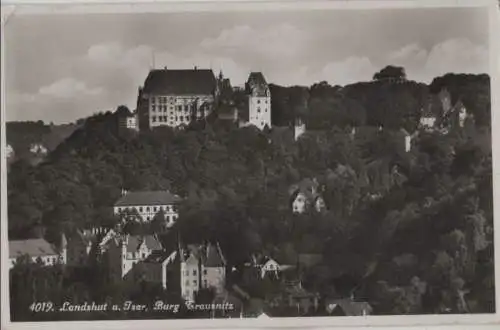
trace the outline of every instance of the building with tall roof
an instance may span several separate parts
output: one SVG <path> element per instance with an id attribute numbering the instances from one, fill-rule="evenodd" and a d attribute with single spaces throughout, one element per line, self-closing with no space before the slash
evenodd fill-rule
<path id="1" fill-rule="evenodd" d="M 118 119 L 118 125 L 120 129 L 138 130 L 139 126 L 138 125 L 138 118 L 137 111 L 130 111 L 127 107 L 123 106 L 119 106 L 115 113 L 117 115 Z"/>
<path id="2" fill-rule="evenodd" d="M 245 85 L 245 91 L 248 97 L 248 124 L 253 125 L 261 129 L 272 126 L 271 121 L 271 96 L 270 89 L 262 73 L 260 72 L 251 72 Z"/>
<path id="3" fill-rule="evenodd" d="M 134 235 L 122 234 L 114 237 L 107 242 L 106 254 L 111 278 L 116 280 L 125 278 L 126 277 L 130 279 L 133 278 L 129 274 L 137 264 L 145 260 L 155 251 L 162 251 L 163 247 L 157 238 L 151 235 L 147 235 L 143 236 L 139 235 Z"/>
<path id="4" fill-rule="evenodd" d="M 58 264 L 66 264 L 66 241 L 64 236 L 62 236 L 61 246 L 59 251 L 51 244 L 44 239 L 40 238 L 21 240 L 13 240 L 9 241 L 9 265 L 11 269 L 21 257 L 27 257 L 34 263 L 40 262 L 45 266 L 52 266 Z"/>
<path id="5" fill-rule="evenodd" d="M 319 184 L 315 178 L 313 179 L 304 179 L 297 184 L 292 185 L 289 190 L 291 197 L 291 202 L 292 212 L 300 214 L 304 213 L 307 209 L 311 207 L 318 212 L 322 212 L 326 210 L 326 206 L 324 200 L 322 196 L 322 188 Z"/>
<path id="6" fill-rule="evenodd" d="M 216 294 L 220 293 L 224 291 L 226 276 L 226 261 L 222 252 L 218 244 L 206 243 L 208 244 L 193 244 L 183 247 L 179 247 L 177 255 L 177 263 L 174 264 L 175 270 L 180 276 L 177 277 L 179 282 L 171 285 L 174 289 L 180 287 L 181 296 L 186 300 L 194 302 L 197 292 L 203 289 L 213 289 Z"/>
<path id="7" fill-rule="evenodd" d="M 199 69 L 195 66 L 194 69 L 169 69 L 166 67 L 163 69 L 155 69 L 150 71 L 144 83 L 143 87 L 139 87 L 137 103 L 138 118 L 140 129 L 149 129 L 162 126 L 176 127 L 189 124 L 193 120 L 201 119 L 207 117 L 212 111 L 216 100 L 219 94 L 219 89 L 220 85 L 211 69 Z"/>
<path id="8" fill-rule="evenodd" d="M 160 212 L 162 212 L 164 216 L 166 226 L 169 227 L 173 226 L 178 216 L 177 205 L 183 200 L 179 196 L 168 191 L 145 191 L 131 192 L 123 191 L 120 199 L 115 204 L 113 208 L 114 214 L 122 216 L 126 220 L 126 218 L 133 218 L 137 221 L 142 222 L 150 222 Z"/>

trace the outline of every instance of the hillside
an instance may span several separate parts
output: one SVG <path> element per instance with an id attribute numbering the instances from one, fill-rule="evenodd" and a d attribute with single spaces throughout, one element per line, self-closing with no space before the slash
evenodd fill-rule
<path id="1" fill-rule="evenodd" d="M 230 265 L 238 265 L 248 260 L 251 253 L 267 251 L 284 254 L 320 253 L 327 262 L 313 272 L 304 274 L 304 285 L 326 292 L 352 292 L 374 305 L 377 314 L 403 313 L 490 312 L 494 310 L 492 283 L 493 276 L 492 235 L 493 218 L 491 150 L 476 142 L 488 129 L 483 100 L 489 99 L 489 81 L 480 76 L 448 75 L 428 86 L 412 82 L 402 84 L 382 81 L 340 87 L 314 86 L 300 91 L 274 86 L 273 109 L 279 108 L 275 119 L 285 124 L 293 114 L 302 113 L 314 129 L 296 143 L 290 130 L 280 127 L 263 132 L 251 127 L 239 129 L 211 121 L 194 123 L 184 131 L 162 128 L 136 134 L 117 130 L 115 114 L 107 113 L 93 116 L 48 155 L 46 160 L 35 168 L 24 162 L 14 163 L 8 177 L 9 232 L 10 238 L 43 235 L 56 243 L 60 232 L 114 222 L 110 207 L 119 197 L 122 189 L 133 190 L 169 189 L 186 199 L 180 209 L 177 229 L 184 242 L 219 241 Z M 403 153 L 396 149 L 392 131 L 404 127 L 414 129 L 418 124 L 419 112 L 436 84 L 449 88 L 454 98 L 461 98 L 478 120 L 475 126 L 464 129 L 455 129 L 445 136 L 435 133 L 423 133 L 416 137 L 411 152 Z M 291 214 L 289 187 L 314 177 L 322 187 L 327 211 Z M 368 126 L 369 134 L 360 138 L 352 138 L 348 125 Z M 338 278 L 351 278 L 349 285 L 333 284 Z M 38 138 L 48 136 L 45 128 L 37 126 Z M 379 125 L 385 126 L 383 133 L 373 128 Z"/>

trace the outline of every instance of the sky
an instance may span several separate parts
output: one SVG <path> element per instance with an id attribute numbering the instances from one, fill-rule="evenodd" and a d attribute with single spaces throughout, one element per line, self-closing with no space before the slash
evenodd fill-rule
<path id="1" fill-rule="evenodd" d="M 242 85 L 251 71 L 262 71 L 268 82 L 283 85 L 310 85 L 316 82 L 327 81 L 334 86 L 370 80 L 374 73 L 389 64 L 405 66 L 409 79 L 429 83 L 435 77 L 449 72 L 464 73 L 488 73 L 489 59 L 488 13 L 484 8 L 428 8 L 420 9 L 273 11 L 171 13 L 56 15 L 15 15 L 10 17 L 5 29 L 6 120 L 42 120 L 46 122 L 65 123 L 102 111 L 113 110 L 120 104 L 135 109 L 138 87 L 143 84 L 150 68 L 212 68 L 217 75 L 220 69 L 233 85 Z"/>

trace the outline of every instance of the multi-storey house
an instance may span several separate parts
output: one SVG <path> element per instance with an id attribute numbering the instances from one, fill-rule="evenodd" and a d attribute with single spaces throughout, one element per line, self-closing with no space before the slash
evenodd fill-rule
<path id="1" fill-rule="evenodd" d="M 150 71 L 144 83 L 144 87 L 139 88 L 137 104 L 138 118 L 141 129 L 149 129 L 162 126 L 177 127 L 188 124 L 193 120 L 201 119 L 207 117 L 212 111 L 216 100 L 219 94 L 219 85 L 211 69 L 199 69 L 196 67 L 192 69 L 173 70 L 166 67 L 163 69 L 157 69 Z"/>
<path id="2" fill-rule="evenodd" d="M 203 289 L 213 289 L 216 295 L 224 291 L 226 276 L 226 261 L 218 244 L 212 244 L 208 243 L 199 245 L 192 244 L 185 247 L 180 247 L 175 251 L 170 254 L 168 258 L 161 258 L 166 264 L 166 277 L 165 281 L 168 290 L 172 292 L 178 292 L 186 301 L 194 301 L 198 292 Z"/>
<path id="3" fill-rule="evenodd" d="M 167 227 L 171 227 L 175 222 L 178 216 L 177 206 L 181 201 L 180 197 L 168 191 L 148 191 L 132 192 L 122 191 L 122 197 L 114 204 L 114 214 L 125 218 L 132 217 L 137 221 L 144 222 L 150 222 L 160 211 L 164 216 L 165 223 Z"/>
<path id="4" fill-rule="evenodd" d="M 245 85 L 245 89 L 248 99 L 248 123 L 255 126 L 260 129 L 267 127 L 271 128 L 271 95 L 269 87 L 262 73 L 260 72 L 251 72 Z"/>

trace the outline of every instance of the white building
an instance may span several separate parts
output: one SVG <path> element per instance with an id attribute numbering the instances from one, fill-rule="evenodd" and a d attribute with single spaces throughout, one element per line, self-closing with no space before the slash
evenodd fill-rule
<path id="1" fill-rule="evenodd" d="M 144 87 L 139 89 L 139 93 L 137 102 L 137 106 L 141 128 L 151 128 L 163 126 L 177 127 L 183 125 L 187 125 L 193 120 L 205 118 L 212 112 L 214 103 L 219 93 L 219 86 L 212 70 L 210 69 L 195 69 L 173 70 L 165 68 L 150 71 L 144 83 Z"/>
<path id="2" fill-rule="evenodd" d="M 248 96 L 248 123 L 262 129 L 267 126 L 271 128 L 271 95 L 269 87 L 262 73 L 260 72 L 251 72 L 245 86 L 245 89 Z"/>
<path id="3" fill-rule="evenodd" d="M 180 249 L 179 258 L 180 256 L 180 282 L 181 294 L 184 299 L 190 301 L 195 301 L 196 293 L 201 289 L 206 289 L 210 288 L 214 289 L 217 294 L 224 290 L 226 275 L 226 261 L 218 245 L 210 244 L 206 245 L 189 245 L 185 248 Z"/>
<path id="4" fill-rule="evenodd" d="M 48 151 L 46 147 L 45 148 L 42 144 L 36 143 L 34 143 L 30 145 L 30 152 L 34 154 L 41 155 L 46 155 Z"/>
<path id="5" fill-rule="evenodd" d="M 155 216 L 159 212 L 163 212 L 166 226 L 171 227 L 175 222 L 178 217 L 178 212 L 177 207 L 181 200 L 179 196 L 167 191 L 151 191 L 131 192 L 123 191 L 122 196 L 114 205 L 114 214 L 123 216 L 125 220 L 129 220 L 126 218 L 138 218 L 137 221 L 146 222 L 152 221 Z"/>
<path id="6" fill-rule="evenodd" d="M 9 267 L 12 268 L 20 257 L 26 256 L 34 263 L 40 262 L 46 266 L 52 266 L 58 264 L 66 264 L 66 241 L 64 235 L 62 235 L 61 250 L 59 251 L 53 246 L 45 240 L 40 238 L 35 239 L 17 240 L 9 241 Z"/>
<path id="7" fill-rule="evenodd" d="M 420 124 L 423 128 L 428 129 L 432 129 L 435 125 L 436 121 L 436 117 L 431 115 L 425 115 L 427 116 L 422 116 L 420 119 Z"/>

